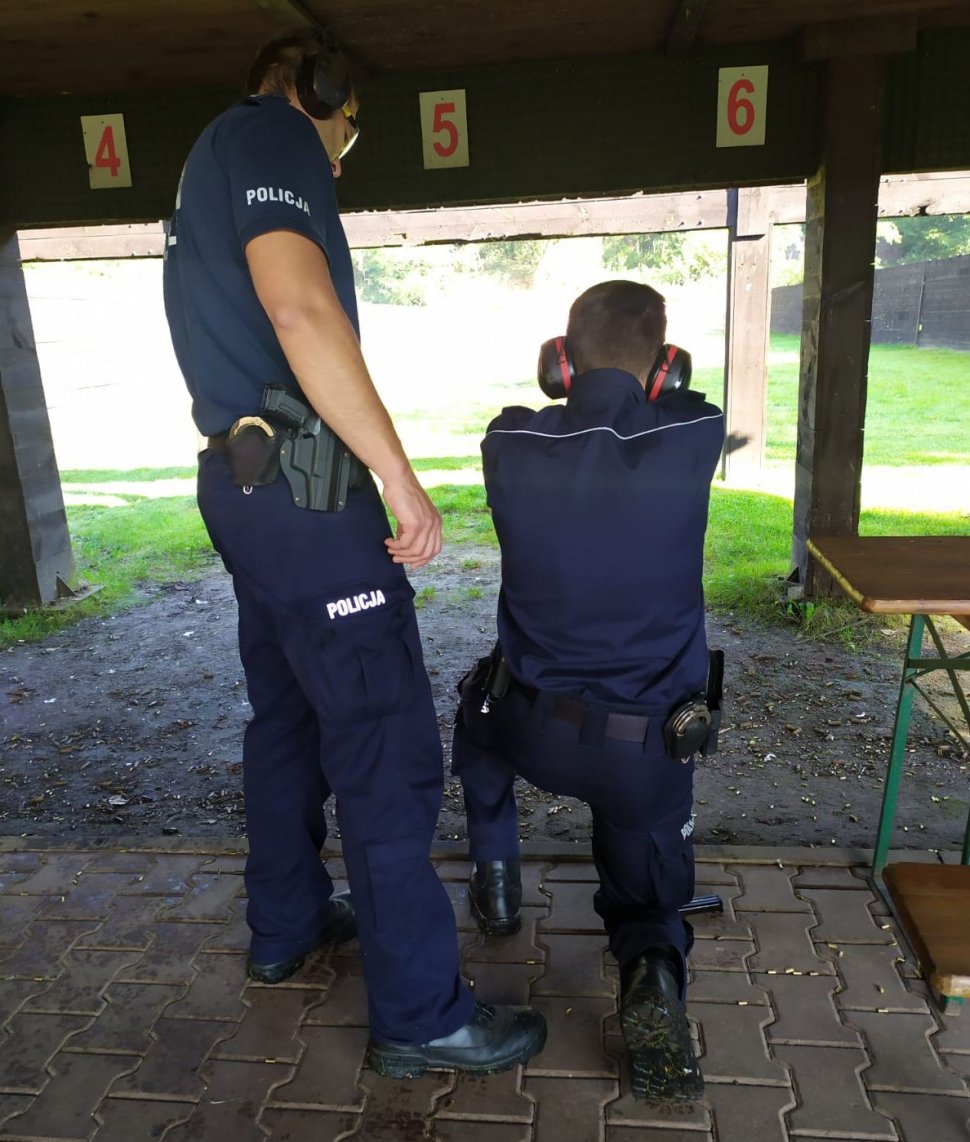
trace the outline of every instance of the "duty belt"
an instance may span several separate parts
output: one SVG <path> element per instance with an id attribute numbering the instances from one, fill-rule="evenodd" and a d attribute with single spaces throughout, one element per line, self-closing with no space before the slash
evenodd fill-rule
<path id="1" fill-rule="evenodd" d="M 603 738 L 638 743 L 643 744 L 651 720 L 649 716 L 610 711 L 606 713 Z M 577 697 L 548 694 L 552 701 L 550 712 L 552 717 L 575 727 L 580 731 L 585 723 L 590 710 L 602 711 Z M 512 678 L 510 682 L 510 688 L 520 693 L 533 704 L 541 694 L 546 693 Z"/>
<path id="2" fill-rule="evenodd" d="M 349 487 L 354 488 L 359 487 L 367 483 L 369 471 L 355 456 L 349 480 Z M 228 451 L 227 445 L 228 443 L 229 431 L 227 430 L 221 433 L 207 437 L 207 447 L 212 451 L 226 455 Z"/>

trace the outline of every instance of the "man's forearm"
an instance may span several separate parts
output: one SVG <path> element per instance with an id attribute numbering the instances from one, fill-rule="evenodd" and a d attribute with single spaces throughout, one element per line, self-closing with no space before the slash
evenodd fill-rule
<path id="1" fill-rule="evenodd" d="M 369 374 L 355 332 L 340 303 L 332 284 L 326 259 L 320 248 L 303 236 L 289 231 L 275 231 L 255 238 L 246 246 L 246 255 L 256 292 L 269 318 L 292 371 L 310 404 L 352 451 L 386 483 L 414 477 L 399 438 Z"/>
<path id="2" fill-rule="evenodd" d="M 316 411 L 359 459 L 370 468 L 385 482 L 400 478 L 410 472 L 410 466 L 390 417 L 374 386 L 361 353 L 354 331 L 341 310 L 338 314 L 325 315 L 309 311 L 274 325 L 282 348 L 306 398 Z"/>

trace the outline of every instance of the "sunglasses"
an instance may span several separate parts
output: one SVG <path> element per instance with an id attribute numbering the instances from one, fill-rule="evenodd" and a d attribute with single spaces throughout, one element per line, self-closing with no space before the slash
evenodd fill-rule
<path id="1" fill-rule="evenodd" d="M 340 108 L 349 126 L 350 131 L 343 145 L 335 157 L 337 159 L 342 159 L 349 151 L 356 141 L 359 134 L 359 127 L 355 115 L 351 113 L 349 101 Z"/>

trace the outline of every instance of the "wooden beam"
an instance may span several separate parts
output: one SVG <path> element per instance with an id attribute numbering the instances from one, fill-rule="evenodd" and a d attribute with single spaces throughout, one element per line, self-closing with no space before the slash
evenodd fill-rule
<path id="1" fill-rule="evenodd" d="M 22 262 L 145 257 L 158 257 L 164 254 L 165 236 L 163 224 L 159 222 L 147 224 L 53 228 L 23 231 L 18 234 Z"/>
<path id="2" fill-rule="evenodd" d="M 922 216 L 935 216 L 943 214 L 961 214 L 970 212 L 970 172 L 958 171 L 928 174 L 887 175 L 881 179 L 878 206 L 879 217 Z"/>
<path id="3" fill-rule="evenodd" d="M 722 190 L 613 199 L 551 202 L 492 207 L 352 214 L 343 215 L 344 224 L 351 246 L 402 245 L 525 237 L 568 237 L 588 235 L 675 231 L 723 227 L 727 224 L 727 192 Z"/>
<path id="4" fill-rule="evenodd" d="M 62 494 L 31 323 L 27 295 L 16 237 L 0 228 L 0 490 L 0 608 L 7 613 L 53 601 L 73 577 L 73 562 Z"/>
<path id="5" fill-rule="evenodd" d="M 703 18 L 708 0 L 680 0 L 672 19 L 665 46 L 667 56 L 678 56 L 687 54 L 692 47 Z"/>
<path id="6" fill-rule="evenodd" d="M 322 31 L 326 25 L 317 17 L 299 0 L 253 0 L 256 6 L 267 13 L 272 19 L 282 27 L 295 26 L 303 23 Z"/>
<path id="7" fill-rule="evenodd" d="M 834 590 L 830 577 L 810 564 L 806 545 L 808 538 L 858 534 L 871 313 L 874 279 L 875 233 L 882 147 L 881 130 L 884 61 L 878 57 L 830 60 L 825 67 L 822 164 L 808 185 L 804 292 L 797 436 L 792 560 L 805 594 L 828 595 Z"/>
<path id="8" fill-rule="evenodd" d="M 710 190 L 606 199 L 410 211 L 348 213 L 342 216 L 351 246 L 358 248 L 488 240 L 532 236 L 552 238 L 599 234 L 681 231 L 728 227 L 730 223 L 727 190 Z M 18 234 L 22 261 L 38 261 L 162 256 L 164 246 L 163 223 L 26 230 Z M 884 217 L 970 213 L 970 171 L 883 176 L 880 183 L 878 215 Z M 762 188 L 767 221 L 775 225 L 805 222 L 805 186 L 798 184 Z M 743 212 L 738 219 L 741 237 L 747 232 Z"/>
<path id="9" fill-rule="evenodd" d="M 808 62 L 827 59 L 915 52 L 917 45 L 918 21 L 914 14 L 905 16 L 856 19 L 811 24 L 805 28 L 803 36 L 803 56 Z"/>
<path id="10" fill-rule="evenodd" d="M 767 356 L 769 329 L 771 223 L 768 211 L 768 194 L 766 188 L 747 188 L 732 193 L 736 222 L 729 229 L 727 299 L 725 334 L 724 411 L 728 441 L 723 460 L 724 478 L 747 480 L 760 475 L 764 458 L 767 385 Z"/>
<path id="11" fill-rule="evenodd" d="M 352 50 L 342 42 L 338 28 L 327 19 L 319 16 L 302 0 L 253 0 L 254 4 L 269 15 L 272 20 L 283 30 L 304 24 L 321 32 L 333 31 L 342 49 L 355 66 L 357 77 L 372 73 L 376 70 L 374 61 L 368 54 L 363 54 L 357 49 Z"/>

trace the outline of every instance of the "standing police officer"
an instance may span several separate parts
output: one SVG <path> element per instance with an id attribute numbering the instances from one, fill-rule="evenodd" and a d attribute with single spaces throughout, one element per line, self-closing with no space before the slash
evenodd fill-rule
<path id="1" fill-rule="evenodd" d="M 335 199 L 334 179 L 357 132 L 357 103 L 345 60 L 329 37 L 304 30 L 279 37 L 261 49 L 248 79 L 251 95 L 209 124 L 186 160 L 166 252 L 165 304 L 176 354 L 193 399 L 193 416 L 209 447 L 200 454 L 198 502 L 211 539 L 232 575 L 239 611 L 239 642 L 253 714 L 244 741 L 244 785 L 249 851 L 245 874 L 251 937 L 248 975 L 272 985 L 295 973 L 313 947 L 359 935 L 370 1005 L 370 1065 L 392 1076 L 418 1075 L 431 1065 L 490 1072 L 512 1066 L 541 1049 L 546 1029 L 540 1016 L 528 1010 L 476 1004 L 460 977 L 454 913 L 428 856 L 443 789 L 440 739 L 404 564 L 423 566 L 441 549 L 441 519 L 413 472 L 361 356 L 352 266 Z M 337 894 L 319 854 L 326 835 L 324 801 L 334 792 L 351 894 Z M 379 476 L 398 527 L 393 536 L 369 468 Z"/>
<path id="2" fill-rule="evenodd" d="M 665 299 L 644 284 L 611 280 L 586 290 L 571 306 L 566 337 L 544 345 L 539 370 L 568 392 L 565 404 L 542 409 L 507 408 L 490 424 L 482 444 L 485 486 L 503 559 L 498 613 L 499 650 L 463 680 L 453 748 L 453 766 L 463 783 L 473 866 L 469 898 L 483 930 L 496 935 L 516 931 L 521 897 L 514 778 L 518 774 L 547 791 L 584 800 L 592 809 L 594 859 L 601 882 L 594 901 L 621 972 L 620 1015 L 636 1097 L 685 1100 L 699 1096 L 704 1086 L 692 1049 L 684 1004 L 691 929 L 677 910 L 693 897 L 692 755 L 708 738 L 704 695 L 708 674 L 702 586 L 702 559 L 711 481 L 723 442 L 723 415 L 689 389 L 689 355 L 665 344 Z"/>

